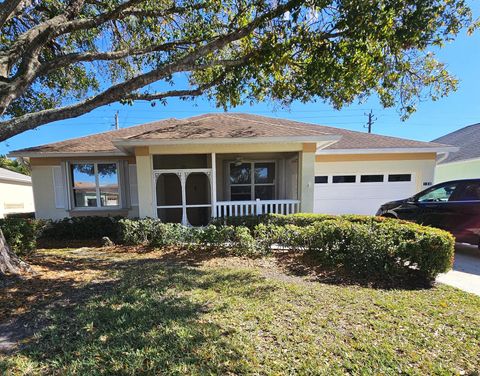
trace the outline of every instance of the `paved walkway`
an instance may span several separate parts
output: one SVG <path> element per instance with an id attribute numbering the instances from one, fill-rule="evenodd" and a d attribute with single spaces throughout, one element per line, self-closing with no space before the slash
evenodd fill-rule
<path id="1" fill-rule="evenodd" d="M 463 245 L 457 245 L 456 249 L 454 266 L 452 270 L 437 277 L 437 282 L 439 282 L 456 287 L 465 291 L 473 293 L 480 296 L 480 251 L 478 247 Z"/>

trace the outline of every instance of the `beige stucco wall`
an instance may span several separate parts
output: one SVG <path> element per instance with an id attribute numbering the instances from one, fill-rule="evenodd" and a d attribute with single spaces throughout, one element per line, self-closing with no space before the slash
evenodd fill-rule
<path id="1" fill-rule="evenodd" d="M 32 158 L 31 162 L 32 173 L 31 173 L 33 189 L 33 197 L 35 205 L 35 212 L 36 218 L 49 219 L 60 219 L 68 217 L 91 215 L 107 216 L 125 216 L 133 218 L 139 216 L 139 210 L 137 206 L 132 206 L 128 205 L 128 207 L 116 210 L 115 209 L 109 210 L 102 209 L 86 210 L 68 210 L 68 208 L 56 208 L 55 201 L 55 192 L 53 171 L 53 167 L 61 166 L 62 162 L 68 161 L 68 159 L 58 158 L 40 158 L 36 159 Z M 95 161 L 118 161 L 118 159 L 110 158 L 96 158 Z M 125 185 L 121 185 L 122 195 L 126 193 L 129 188 Z M 81 160 L 93 160 L 93 158 L 82 157 Z M 134 159 L 131 158 L 127 159 L 122 159 L 134 163 Z M 123 183 L 127 180 L 122 179 Z M 69 189 L 67 186 L 65 189 Z"/>
<path id="2" fill-rule="evenodd" d="M 155 217 L 154 206 L 153 178 L 152 174 L 153 168 L 152 154 L 207 154 L 216 153 L 217 184 L 219 188 L 218 200 L 225 199 L 222 186 L 225 161 L 237 154 L 242 154 L 279 156 L 283 153 L 280 163 L 284 164 L 298 156 L 298 195 L 302 202 L 301 207 L 301 212 L 313 212 L 315 197 L 314 175 L 320 175 L 362 173 L 411 173 L 415 174 L 417 192 L 425 188 L 423 184 L 433 182 L 435 163 L 435 153 L 413 154 L 359 155 L 315 155 L 315 148 L 313 144 L 291 143 L 287 142 L 280 144 L 196 145 L 173 145 L 142 147 L 136 148 L 134 157 L 126 158 L 130 164 L 136 163 L 139 207 L 132 207 L 116 213 L 133 217 Z M 58 219 L 63 217 L 84 214 L 55 208 L 53 172 L 52 167 L 60 165 L 66 159 L 50 159 L 32 160 L 32 173 L 33 189 L 36 206 L 36 213 L 39 218 L 49 218 Z M 287 191 L 294 191 L 285 184 L 282 196 L 287 195 Z M 102 214 L 102 212 L 88 211 L 84 215 Z M 286 172 L 277 178 L 284 180 L 288 178 Z M 129 188 L 121 187 L 124 191 Z M 103 214 L 116 215 L 108 213 Z"/>
<path id="3" fill-rule="evenodd" d="M 153 205 L 153 179 L 152 172 L 153 174 L 152 158 L 150 154 L 144 155 L 137 155 L 140 153 L 137 153 L 136 160 L 137 172 L 139 208 L 139 218 L 151 217 L 155 217 Z"/>
<path id="4" fill-rule="evenodd" d="M 476 159 L 470 160 L 437 165 L 435 172 L 435 182 L 439 183 L 451 180 L 463 179 L 476 178 L 480 178 L 480 159 Z"/>
<path id="5" fill-rule="evenodd" d="M 0 180 L 0 218 L 3 218 L 6 214 L 15 213 L 21 213 L 34 212 L 34 204 L 32 186 L 28 183 L 23 183 L 6 180 Z"/>

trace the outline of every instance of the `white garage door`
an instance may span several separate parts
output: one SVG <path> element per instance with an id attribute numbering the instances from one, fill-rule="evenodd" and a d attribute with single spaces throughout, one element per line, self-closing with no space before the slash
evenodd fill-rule
<path id="1" fill-rule="evenodd" d="M 336 214 L 360 214 L 371 215 L 375 214 L 381 204 L 386 202 L 410 197 L 416 193 L 416 186 L 414 174 L 390 174 L 386 173 L 372 174 L 343 174 L 315 177 L 315 204 L 314 209 L 315 213 Z"/>

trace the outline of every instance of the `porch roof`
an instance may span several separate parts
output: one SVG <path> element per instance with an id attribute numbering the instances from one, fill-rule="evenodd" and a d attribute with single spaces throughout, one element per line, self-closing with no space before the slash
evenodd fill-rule
<path id="1" fill-rule="evenodd" d="M 406 152 L 420 150 L 443 151 L 448 149 L 448 145 L 429 142 L 423 142 L 398 138 L 365 133 L 283 119 L 273 118 L 256 115 L 236 113 L 219 113 L 196 116 L 185 119 L 168 119 L 117 130 L 35 147 L 18 150 L 9 154 L 13 156 L 43 156 L 78 155 L 94 153 L 98 155 L 127 155 L 126 147 L 138 145 L 191 143 L 212 143 L 216 142 L 233 143 L 284 142 L 323 142 L 324 152 L 338 152 L 342 150 L 377 150 L 381 149 L 402 150 Z"/>

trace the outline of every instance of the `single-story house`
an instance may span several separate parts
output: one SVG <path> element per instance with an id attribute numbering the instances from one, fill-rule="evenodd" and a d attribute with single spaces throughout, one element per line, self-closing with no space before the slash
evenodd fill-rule
<path id="1" fill-rule="evenodd" d="M 435 178 L 436 183 L 452 180 L 474 178 L 480 178 L 480 122 L 463 128 L 434 140 L 433 142 L 444 143 L 458 147 L 459 151 L 446 154 L 438 160 L 436 169 Z"/>
<path id="2" fill-rule="evenodd" d="M 457 149 L 442 144 L 401 139 L 287 120 L 240 113 L 204 114 L 182 120 L 173 118 L 127 128 L 15 151 L 10 155 L 30 158 L 37 218 L 58 218 L 89 215 L 116 215 L 132 217 L 154 217 L 165 221 L 196 225 L 204 224 L 212 217 L 255 215 L 269 212 L 282 213 L 307 212 L 340 214 L 345 213 L 374 214 L 382 202 L 407 197 L 432 184 L 437 156 Z"/>
<path id="3" fill-rule="evenodd" d="M 18 213 L 33 213 L 35 209 L 34 206 L 34 200 L 32 188 L 32 182 L 29 176 L 2 168 L 0 168 L 0 218 L 2 218 L 9 214 Z"/>

